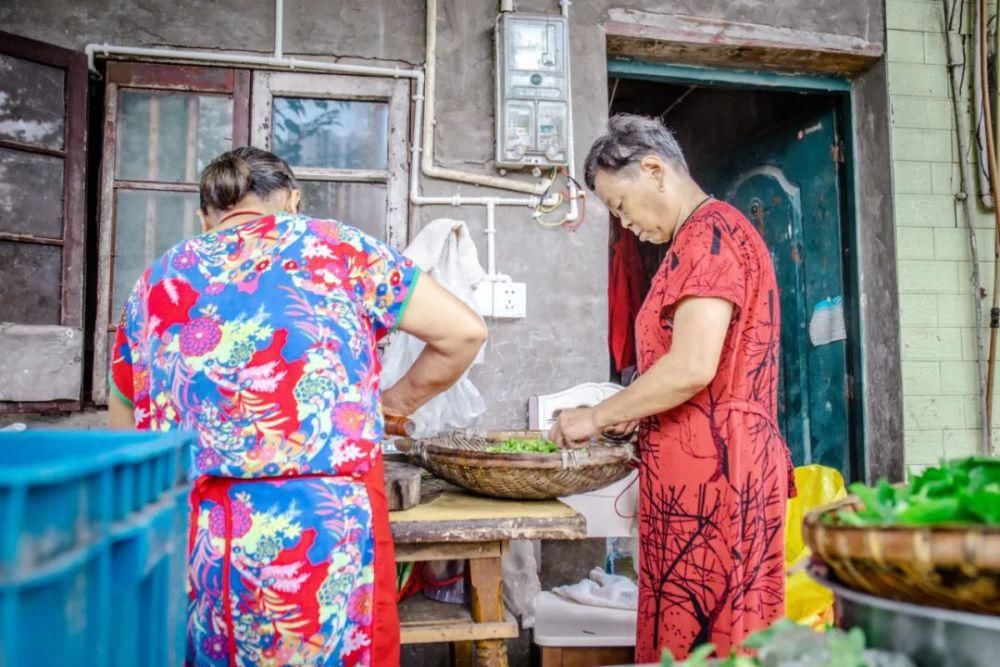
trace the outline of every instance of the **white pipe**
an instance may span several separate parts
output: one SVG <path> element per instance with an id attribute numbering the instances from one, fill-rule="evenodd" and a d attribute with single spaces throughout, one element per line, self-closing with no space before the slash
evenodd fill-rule
<path id="1" fill-rule="evenodd" d="M 212 63 L 232 65 L 254 65 L 264 68 L 309 71 L 355 75 L 415 79 L 422 87 L 424 78 L 423 72 L 418 69 L 337 63 L 289 57 L 259 56 L 245 54 L 179 49 L 113 46 L 106 44 L 88 44 L 85 49 L 90 69 L 96 73 L 94 62 L 95 55 L 99 53 L 105 56 L 118 55 L 159 59 L 168 59 L 172 61 L 196 63 Z"/>
<path id="2" fill-rule="evenodd" d="M 274 47 L 274 58 L 283 58 L 283 0 L 275 0 L 275 10 Z"/>
<path id="3" fill-rule="evenodd" d="M 509 179 L 503 177 L 478 174 L 435 166 L 433 157 L 436 65 L 436 44 L 437 0 L 426 0 L 426 33 L 425 84 L 424 99 L 425 110 L 423 118 L 423 153 L 421 163 L 423 173 L 429 177 L 455 181 L 535 195 L 543 195 L 547 188 L 544 182 L 531 183 Z"/>
<path id="4" fill-rule="evenodd" d="M 182 62 L 256 66 L 264 68 L 412 79 L 417 92 L 413 96 L 415 105 L 410 171 L 410 200 L 414 205 L 487 206 L 515 206 L 536 207 L 545 188 L 545 183 L 533 184 L 437 167 L 433 162 L 433 87 L 421 69 L 338 63 L 282 56 L 267 56 L 186 49 L 131 47 L 92 43 L 84 47 L 89 69 L 96 73 L 95 60 L 96 54 L 172 60 Z M 422 165 L 424 173 L 430 177 L 504 189 L 515 189 L 533 197 L 466 196 L 459 194 L 448 196 L 426 196 L 419 193 L 419 175 Z M 436 0 L 428 0 L 427 70 L 433 73 L 435 66 L 436 28 Z M 283 40 L 283 0 L 276 0 L 275 53 L 281 53 Z M 569 142 L 567 153 L 569 160 L 568 173 L 575 178 L 575 165 L 573 157 L 572 111 L 570 105 L 567 130 Z M 566 221 L 577 220 L 577 201 L 572 198 Z M 560 0 L 563 15 L 568 17 L 569 0 Z M 578 188 L 570 181 L 570 197 L 575 197 Z M 554 197 L 545 202 L 552 204 Z"/>
<path id="5" fill-rule="evenodd" d="M 567 134 L 568 144 L 567 149 L 568 171 L 569 177 L 568 190 L 570 197 L 570 209 L 563 222 L 570 223 L 577 221 L 579 217 L 578 202 L 579 191 L 576 186 L 576 168 L 574 148 L 574 134 L 571 62 L 569 38 L 570 30 L 569 23 L 571 0 L 560 0 L 561 13 L 566 19 L 566 29 L 565 50 L 567 81 L 567 99 L 568 103 L 567 116 Z"/>
<path id="6" fill-rule="evenodd" d="M 489 201 L 486 205 L 486 229 L 485 231 L 487 239 L 487 257 L 488 263 L 487 272 L 488 276 L 494 276 L 496 267 L 495 248 L 495 237 L 496 233 L 495 220 L 495 204 Z"/>

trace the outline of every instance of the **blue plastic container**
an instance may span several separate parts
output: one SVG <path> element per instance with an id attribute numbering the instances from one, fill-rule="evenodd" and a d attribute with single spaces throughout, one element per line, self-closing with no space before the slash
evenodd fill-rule
<path id="1" fill-rule="evenodd" d="M 25 432 L 0 434 L 0 667 L 31 666 L 124 666 L 175 667 L 183 662 L 185 605 L 184 592 L 187 528 L 185 469 L 193 436 L 182 434 L 125 433 L 94 431 Z"/>

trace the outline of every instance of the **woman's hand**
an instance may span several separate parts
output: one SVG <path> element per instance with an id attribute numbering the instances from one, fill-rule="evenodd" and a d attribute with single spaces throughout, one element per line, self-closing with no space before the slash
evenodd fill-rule
<path id="1" fill-rule="evenodd" d="M 599 435 L 601 431 L 594 408 L 563 409 L 557 416 L 556 421 L 549 433 L 549 439 L 559 447 L 572 448 L 582 447 L 593 438 Z"/>
<path id="2" fill-rule="evenodd" d="M 611 439 L 615 439 L 622 440 L 631 437 L 637 430 L 639 423 L 637 420 L 617 424 L 606 428 L 601 431 L 601 435 Z"/>

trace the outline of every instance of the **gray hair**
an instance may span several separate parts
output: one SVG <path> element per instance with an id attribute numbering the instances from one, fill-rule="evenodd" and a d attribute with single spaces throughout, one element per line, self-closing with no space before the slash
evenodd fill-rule
<path id="1" fill-rule="evenodd" d="M 593 144 L 585 161 L 585 179 L 587 187 L 593 190 L 595 178 L 598 170 L 603 169 L 616 172 L 626 167 L 640 163 L 647 156 L 652 154 L 672 163 L 687 173 L 688 167 L 682 151 L 672 132 L 668 129 L 656 118 L 630 114 L 616 114 L 609 119 L 607 133 L 599 137 Z"/>

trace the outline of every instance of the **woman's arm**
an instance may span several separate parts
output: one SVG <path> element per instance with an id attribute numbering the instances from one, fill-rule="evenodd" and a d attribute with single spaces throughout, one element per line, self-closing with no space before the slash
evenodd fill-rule
<path id="1" fill-rule="evenodd" d="M 117 430 L 135 430 L 135 419 L 133 406 L 129 405 L 116 391 L 111 391 L 109 398 L 109 407 L 108 424 L 110 429 Z"/>
<path id="2" fill-rule="evenodd" d="M 416 284 L 411 300 L 400 321 L 399 328 L 425 342 L 425 347 L 407 373 L 393 386 L 383 393 L 383 408 L 388 414 L 409 415 L 436 395 L 451 387 L 471 365 L 487 337 L 487 330 L 482 320 L 473 310 L 427 275 L 422 275 Z"/>
<path id="3" fill-rule="evenodd" d="M 671 349 L 631 385 L 593 408 L 562 410 L 549 438 L 562 447 L 586 442 L 604 429 L 667 411 L 687 401 L 704 389 L 716 375 L 722 350 L 733 312 L 733 304 L 726 299 L 694 297 L 682 300 L 678 305 L 674 317 Z"/>

